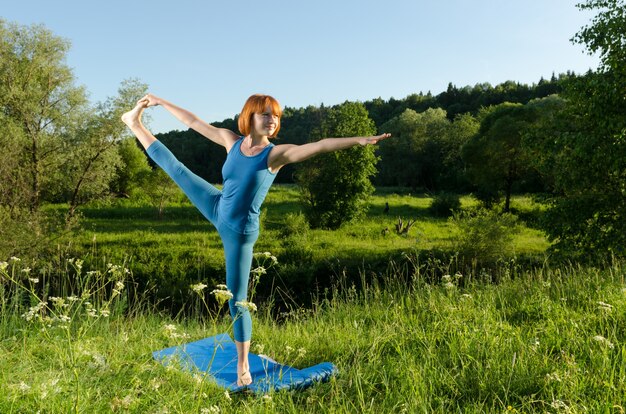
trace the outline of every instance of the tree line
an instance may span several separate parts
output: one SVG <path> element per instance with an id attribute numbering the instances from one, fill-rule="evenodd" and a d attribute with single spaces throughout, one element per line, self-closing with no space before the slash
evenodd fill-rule
<path id="1" fill-rule="evenodd" d="M 512 81 L 508 81 L 495 86 L 485 83 L 460 88 L 450 83 L 445 91 L 437 95 L 429 93 L 412 94 L 402 99 L 391 98 L 387 100 L 378 98 L 362 103 L 374 126 L 374 132 L 391 132 L 398 138 L 386 143 L 378 154 L 380 158 L 379 169 L 373 179 L 375 186 L 404 186 L 431 191 L 469 191 L 468 181 L 462 179 L 464 167 L 457 163 L 460 148 L 467 138 L 477 131 L 478 116 L 483 109 L 506 102 L 525 104 L 532 100 L 560 93 L 564 80 L 577 76 L 571 71 L 557 76 L 553 74 L 550 79 L 541 79 L 535 84 L 529 85 Z M 168 145 L 182 161 L 209 182 L 221 182 L 221 166 L 226 156 L 223 149 L 207 143 L 203 137 L 191 130 L 158 134 L 158 138 Z M 281 132 L 275 143 L 303 144 L 323 138 L 322 125 L 333 107 L 321 105 L 298 108 L 284 107 Z M 277 182 L 294 183 L 296 166 L 287 166 L 277 178 Z M 237 116 L 213 123 L 213 125 L 237 131 Z M 415 171 L 404 169 L 399 173 L 391 164 L 416 167 Z M 398 152 L 409 158 L 409 162 L 393 162 Z M 391 148 L 396 143 L 405 139 L 413 142 Z M 344 105 L 334 105 L 338 109 Z"/>
<path id="2" fill-rule="evenodd" d="M 378 148 L 359 148 L 319 157 L 295 166 L 286 166 L 276 181 L 298 183 L 309 221 L 316 226 L 334 228 L 364 212 L 374 185 L 409 187 L 412 191 L 474 193 L 487 207 L 498 206 L 508 212 L 513 192 L 539 193 L 549 206 L 543 227 L 554 243 L 554 250 L 578 258 L 593 256 L 626 255 L 626 135 L 626 52 L 624 0 L 588 0 L 577 7 L 598 12 L 592 21 L 575 34 L 571 41 L 600 56 L 600 67 L 584 74 L 569 72 L 528 85 L 510 81 L 494 86 L 484 83 L 460 88 L 450 83 L 447 90 L 437 95 L 418 93 L 399 99 L 347 102 L 333 106 L 285 108 L 278 143 L 304 144 L 328 136 L 342 136 L 391 132 L 395 137 L 382 142 Z M 4 151 L 0 155 L 0 229 L 1 233 L 0 253 L 8 254 L 29 247 L 15 242 L 19 235 L 49 234 L 54 222 L 41 207 L 47 203 L 68 203 L 63 225 L 70 225 L 80 205 L 105 197 L 148 197 L 161 205 L 172 185 L 162 173 L 152 167 L 118 118 L 122 111 L 132 106 L 148 87 L 137 80 L 123 80 L 117 95 L 95 105 L 88 104 L 84 88 L 76 86 L 72 72 L 63 61 L 70 44 L 41 26 L 24 27 L 0 20 L 0 143 Z M 185 165 L 210 182 L 219 183 L 226 153 L 191 130 L 157 134 Z M 213 124 L 237 131 L 237 117 Z M 342 188 L 335 193 L 328 188 Z"/>

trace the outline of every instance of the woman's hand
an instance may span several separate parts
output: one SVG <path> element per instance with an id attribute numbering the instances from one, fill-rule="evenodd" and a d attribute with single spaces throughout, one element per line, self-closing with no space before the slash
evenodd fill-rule
<path id="1" fill-rule="evenodd" d="M 139 100 L 138 103 L 143 103 L 146 107 L 157 106 L 162 104 L 162 99 L 158 97 L 155 95 L 149 93 Z"/>
<path id="2" fill-rule="evenodd" d="M 391 137 L 391 133 L 383 133 L 383 134 L 375 136 L 362 138 L 359 142 L 360 145 L 373 145 L 384 139 Z"/>

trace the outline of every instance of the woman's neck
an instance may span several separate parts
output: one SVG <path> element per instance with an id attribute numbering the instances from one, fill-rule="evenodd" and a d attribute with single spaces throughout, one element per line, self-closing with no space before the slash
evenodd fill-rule
<path id="1" fill-rule="evenodd" d="M 248 142 L 250 147 L 260 146 L 264 146 L 268 144 L 269 144 L 269 139 L 267 136 L 261 135 L 256 135 L 252 133 L 246 138 L 248 138 Z"/>

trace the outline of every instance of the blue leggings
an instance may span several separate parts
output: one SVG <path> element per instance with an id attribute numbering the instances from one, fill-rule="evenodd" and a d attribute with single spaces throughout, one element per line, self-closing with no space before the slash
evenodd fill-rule
<path id="1" fill-rule="evenodd" d="M 175 182 L 204 216 L 215 226 L 222 241 L 225 255 L 226 271 L 226 284 L 233 296 L 229 303 L 230 312 L 234 322 L 234 340 L 243 342 L 251 340 L 252 323 L 250 313 L 247 309 L 236 305 L 237 302 L 246 300 L 250 270 L 252 264 L 253 248 L 258 236 L 258 231 L 250 234 L 241 234 L 233 230 L 220 220 L 218 208 L 222 192 L 193 173 L 179 161 L 175 157 L 159 140 L 148 146 L 147 153 Z"/>

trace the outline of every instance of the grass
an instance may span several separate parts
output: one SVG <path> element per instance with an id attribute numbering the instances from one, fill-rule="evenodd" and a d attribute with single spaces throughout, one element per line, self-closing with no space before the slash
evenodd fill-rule
<path id="1" fill-rule="evenodd" d="M 122 270 L 115 275 L 103 268 L 100 278 L 82 284 L 84 290 L 73 292 L 75 299 L 53 300 L 28 321 L 22 315 L 38 303 L 45 279 L 30 281 L 22 263 L 10 260 L 2 274 L 0 326 L 0 413 L 44 412 L 49 413 L 90 412 L 185 413 L 212 412 L 271 413 L 383 413 L 450 413 L 517 412 L 532 413 L 623 412 L 626 399 L 626 270 L 618 263 L 603 269 L 575 267 L 545 268 L 519 273 L 513 278 L 502 276 L 499 284 L 481 283 L 477 275 L 450 276 L 433 285 L 426 276 L 392 264 L 381 280 L 363 277 L 361 290 L 340 279 L 327 295 L 316 297 L 311 308 L 292 308 L 277 321 L 269 307 L 261 307 L 255 317 L 252 349 L 299 368 L 330 360 L 336 364 L 341 374 L 330 381 L 301 392 L 271 393 L 265 396 L 228 394 L 200 375 L 162 366 L 151 359 L 151 351 L 228 331 L 230 323 L 223 309 L 200 318 L 176 318 L 157 312 L 143 300 L 129 301 L 130 292 L 116 283 L 130 283 Z M 67 280 L 76 280 L 76 266 L 67 268 Z"/>
<path id="2" fill-rule="evenodd" d="M 162 219 L 156 218 L 156 208 L 125 200 L 118 201 L 114 205 L 94 206 L 83 209 L 83 230 L 72 238 L 67 255 L 81 257 L 91 266 L 99 265 L 95 260 L 130 263 L 136 278 L 153 287 L 156 295 L 162 299 L 172 300 L 175 308 L 185 301 L 184 291 L 189 284 L 198 281 L 223 283 L 224 261 L 220 240 L 214 228 L 187 202 L 181 201 L 168 205 Z M 336 231 L 315 229 L 307 232 L 306 240 L 294 247 L 306 250 L 306 270 L 281 265 L 280 273 L 284 287 L 295 297 L 296 287 L 346 271 L 352 278 L 358 278 L 359 271 L 365 269 L 380 272 L 390 259 L 396 259 L 404 251 L 435 252 L 439 255 L 455 255 L 454 241 L 459 237 L 459 229 L 446 218 L 432 217 L 428 210 L 433 198 L 425 195 L 411 195 L 396 188 L 381 189 L 372 197 L 368 214 L 360 221 L 346 225 Z M 301 252 L 293 252 L 294 244 L 284 238 L 282 232 L 289 214 L 301 212 L 298 192 L 295 186 L 275 185 L 271 190 L 264 205 L 261 235 L 255 247 L 256 251 L 270 251 L 279 257 L 281 263 L 303 263 Z M 512 241 L 514 255 L 540 262 L 549 244 L 541 231 L 528 225 L 522 225 Z M 530 197 L 516 196 L 511 204 L 518 214 L 531 224 L 540 213 L 542 206 L 533 202 Z M 397 235 L 394 226 L 400 216 L 404 221 L 415 218 L 416 222 L 407 235 Z M 464 209 L 475 206 L 477 201 L 468 195 L 460 198 Z M 386 201 L 390 206 L 389 214 L 383 213 Z"/>
<path id="3" fill-rule="evenodd" d="M 427 210 L 433 198 L 384 188 L 373 197 L 368 216 L 337 231 L 309 230 L 303 239 L 283 237 L 289 214 L 300 212 L 297 190 L 288 186 L 274 186 L 267 199 L 262 233 L 255 250 L 275 253 L 280 263 L 260 280 L 268 286 L 254 318 L 253 350 L 299 368 L 330 360 L 339 367 L 340 376 L 304 391 L 272 393 L 266 396 L 230 395 L 199 375 L 163 366 L 151 360 L 152 351 L 229 331 L 231 323 L 225 309 L 216 307 L 188 289 L 191 283 L 223 284 L 223 257 L 217 233 L 187 202 L 171 204 L 159 220 L 153 208 L 124 201 L 108 206 L 93 206 L 83 210 L 83 227 L 50 263 L 0 262 L 0 413 L 132 412 L 151 413 L 275 412 L 279 413 L 426 412 L 623 412 L 626 399 L 626 288 L 623 265 L 616 263 L 603 269 L 550 265 L 543 255 L 550 244 L 534 225 L 544 208 L 529 197 L 515 196 L 512 206 L 523 221 L 512 240 L 514 255 L 492 267 L 473 267 L 460 276 L 454 275 L 455 243 L 462 235 L 449 219 L 432 217 Z M 153 290 L 159 288 L 168 295 L 176 294 L 185 301 L 185 312 L 172 312 L 154 302 Z M 398 217 L 417 220 L 408 235 L 395 235 L 394 224 Z M 516 258 L 528 256 L 545 265 L 525 269 Z M 461 197 L 464 210 L 477 204 L 471 196 Z M 325 284 L 315 284 L 312 272 L 325 278 Z M 292 290 L 275 282 L 281 278 Z M 391 213 L 382 212 L 387 201 Z"/>

